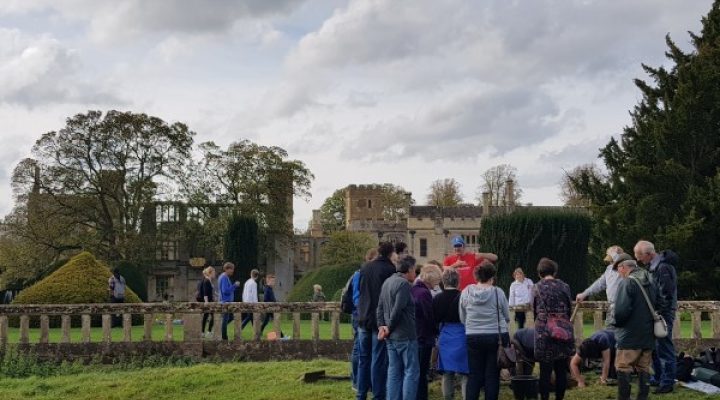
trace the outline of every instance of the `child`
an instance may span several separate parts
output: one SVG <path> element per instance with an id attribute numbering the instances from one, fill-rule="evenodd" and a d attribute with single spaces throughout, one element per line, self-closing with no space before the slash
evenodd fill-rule
<path id="1" fill-rule="evenodd" d="M 509 307 L 524 306 L 529 307 L 531 300 L 531 292 L 533 285 L 533 283 L 531 279 L 525 277 L 522 269 L 519 267 L 514 270 L 513 276 L 515 280 L 511 285 L 509 291 Z M 523 329 L 526 319 L 526 311 L 515 311 L 515 319 L 518 329 Z"/>

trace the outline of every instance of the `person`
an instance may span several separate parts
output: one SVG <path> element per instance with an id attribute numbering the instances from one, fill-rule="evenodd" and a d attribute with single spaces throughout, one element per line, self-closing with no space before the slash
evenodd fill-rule
<path id="1" fill-rule="evenodd" d="M 508 326 L 509 320 L 509 308 L 505 294 L 501 288 L 494 286 L 494 280 L 496 273 L 496 269 L 494 265 L 488 262 L 475 269 L 474 273 L 477 283 L 466 287 L 461 293 L 459 307 L 459 316 L 461 321 L 465 326 L 468 357 L 469 373 L 465 396 L 466 400 L 475 400 L 479 398 L 480 391 L 484 386 L 484 400 L 497 400 L 499 395 L 500 375 L 500 369 L 497 363 L 498 341 L 499 331 L 503 346 L 507 346 L 509 342 Z"/>
<path id="2" fill-rule="evenodd" d="M 458 289 L 462 291 L 466 287 L 475 282 L 474 269 L 483 262 L 486 261 L 493 263 L 497 261 L 497 256 L 492 253 L 475 253 L 466 251 L 464 239 L 460 236 L 455 236 L 452 240 L 452 245 L 454 250 L 454 254 L 449 255 L 444 259 L 443 266 L 446 268 L 454 268 L 459 271 L 460 281 Z"/>
<path id="3" fill-rule="evenodd" d="M 441 286 L 442 280 L 439 284 L 434 287 L 430 289 L 433 298 L 441 293 L 442 293 L 443 290 Z M 443 268 L 442 264 L 436 260 L 432 260 L 427 262 L 427 265 L 434 265 L 438 267 L 441 271 L 442 273 Z"/>
<path id="4" fill-rule="evenodd" d="M 416 328 L 416 309 L 411 292 L 411 284 L 416 278 L 414 257 L 405 255 L 398 260 L 397 272 L 389 277 L 383 282 L 379 297 L 377 309 L 378 341 L 386 341 L 388 363 L 386 392 L 388 400 L 415 400 L 418 388 L 419 374 L 417 333 Z"/>
<path id="5" fill-rule="evenodd" d="M 604 385 L 608 385 L 608 379 L 616 379 L 615 367 L 616 345 L 614 331 L 605 329 L 598 331 L 592 334 L 590 338 L 586 339 L 578 346 L 576 354 L 571 358 L 570 365 L 570 370 L 572 376 L 578 384 L 578 387 L 586 387 L 586 383 L 580 369 L 584 361 L 591 359 L 601 359 L 602 365 L 600 383 Z"/>
<path id="6" fill-rule="evenodd" d="M 521 267 L 517 267 L 513 273 L 513 278 L 516 280 L 510 285 L 509 294 L 509 307 L 517 307 L 521 308 L 515 311 L 515 319 L 518 329 L 523 329 L 526 321 L 526 313 L 525 309 L 529 308 L 531 297 L 531 292 L 533 285 L 533 281 L 529 278 L 525 277 L 524 273 Z"/>
<path id="7" fill-rule="evenodd" d="M 467 350 L 464 325 L 460 322 L 459 307 L 460 292 L 457 288 L 459 281 L 458 272 L 454 269 L 445 269 L 442 274 L 443 291 L 433 298 L 433 314 L 439 331 L 438 346 L 438 372 L 442 375 L 441 386 L 444 400 L 452 400 L 454 396 L 456 377 L 460 380 L 463 397 L 466 389 L 468 369 Z"/>
<path id="8" fill-rule="evenodd" d="M 275 275 L 269 273 L 265 278 L 265 285 L 264 289 L 263 302 L 268 303 L 277 302 L 274 292 L 275 279 Z M 274 321 L 274 316 L 272 312 L 269 312 L 265 314 L 263 322 L 261 326 L 261 334 L 272 319 Z M 280 331 L 280 334 L 281 339 L 284 335 Z"/>
<path id="9" fill-rule="evenodd" d="M 237 281 L 231 284 L 231 278 L 234 274 L 235 266 L 232 262 L 226 262 L 223 266 L 223 272 L 218 280 L 220 299 L 220 303 L 229 303 L 234 302 L 234 296 L 235 288 L 241 284 Z M 230 322 L 234 320 L 234 314 L 231 312 L 225 312 L 222 317 L 221 330 L 221 335 L 223 340 L 227 341 L 228 339 L 227 327 Z M 235 332 L 236 336 L 241 332 Z"/>
<path id="10" fill-rule="evenodd" d="M 638 267 L 636 261 L 626 254 L 622 254 L 614 264 L 614 267 L 622 278 L 618 286 L 616 298 L 616 305 L 614 317 L 615 333 L 617 347 L 615 364 L 617 373 L 618 389 L 618 400 L 629 400 L 631 395 L 631 373 L 636 372 L 638 376 L 638 400 L 646 400 L 649 395 L 649 370 L 652 359 L 652 352 L 656 345 L 653 327 L 654 319 L 641 288 L 642 288 L 652 304 L 656 306 L 658 297 L 656 289 L 648 271 Z"/>
<path id="11" fill-rule="evenodd" d="M 656 339 L 656 350 L 653 354 L 653 367 L 654 375 L 650 381 L 651 385 L 657 385 L 656 394 L 669 393 L 673 391 L 677 371 L 676 356 L 672 335 L 673 326 L 677 307 L 677 276 L 675 265 L 678 265 L 679 258 L 674 252 L 667 250 L 656 254 L 654 244 L 648 241 L 641 240 L 634 247 L 635 258 L 648 267 L 649 273 L 658 294 L 657 306 L 656 310 L 667 323 L 668 335 L 664 338 Z"/>
<path id="12" fill-rule="evenodd" d="M 209 265 L 202 271 L 203 279 L 201 282 L 198 293 L 198 301 L 202 302 L 206 305 L 215 301 L 214 294 L 214 289 L 212 281 L 215 277 L 215 269 Z M 212 332 L 214 324 L 214 316 L 212 312 L 203 313 L 202 324 L 202 337 L 212 337 Z M 207 331 L 205 330 L 207 325 Z"/>
<path id="13" fill-rule="evenodd" d="M 516 373 L 519 375 L 531 375 L 533 371 L 535 363 L 534 351 L 535 343 L 535 328 L 522 328 L 517 330 L 511 338 L 511 342 L 516 350 L 518 357 L 516 365 Z"/>
<path id="14" fill-rule="evenodd" d="M 556 277 L 558 270 L 558 266 L 556 262 L 548 258 L 541 258 L 538 264 L 537 270 L 540 279 L 533 289 L 533 300 L 532 305 L 535 316 L 535 359 L 540 365 L 539 389 L 542 400 L 549 399 L 552 372 L 555 371 L 555 399 L 563 400 L 567 385 L 567 368 L 569 359 L 574 353 L 573 327 L 569 320 L 572 312 L 572 304 L 570 289 L 566 283 Z M 566 337 L 563 341 L 553 336 L 548 323 L 556 320 L 559 329 L 563 331 Z"/>
<path id="15" fill-rule="evenodd" d="M 613 264 L 620 254 L 624 254 L 624 250 L 619 246 L 613 245 L 606 250 L 606 256 L 603 261 L 608 263 L 606 269 L 602 275 L 587 288 L 576 296 L 576 301 L 581 303 L 586 299 L 605 291 L 608 304 L 608 308 L 606 314 L 605 324 L 607 329 L 613 329 L 611 322 L 613 319 L 614 306 L 617 288 L 620 278 L 618 274 L 613 268 Z"/>
<path id="16" fill-rule="evenodd" d="M 433 299 L 430 289 L 438 285 L 441 279 L 441 269 L 435 265 L 427 265 L 422 268 L 418 278 L 415 282 L 411 289 L 412 298 L 415 305 L 415 324 L 417 331 L 417 335 L 418 357 L 420 369 L 420 373 L 417 390 L 417 400 L 428 400 L 428 376 L 430 367 L 431 355 L 437 335 L 437 330 L 433 310 Z"/>
<path id="17" fill-rule="evenodd" d="M 380 290 L 384 282 L 396 272 L 396 267 L 391 260 L 394 253 L 394 246 L 388 242 L 381 242 L 378 247 L 379 256 L 374 260 L 365 264 L 360 271 L 359 284 L 358 315 L 358 336 L 360 343 L 360 349 L 358 359 L 358 384 L 357 400 L 366 400 L 368 389 L 372 388 L 373 398 L 379 400 L 384 400 L 386 396 L 386 390 L 388 359 L 385 341 L 378 340 L 377 310 Z"/>
<path id="18" fill-rule="evenodd" d="M 242 294 L 242 303 L 258 303 L 259 299 L 258 297 L 257 280 L 259 277 L 259 272 L 256 268 L 250 271 L 250 276 L 244 284 Z M 249 312 L 244 314 L 243 320 L 241 326 L 243 330 L 248 323 L 253 324 L 253 313 Z"/>
<path id="19" fill-rule="evenodd" d="M 112 274 L 108 280 L 108 291 L 111 303 L 124 303 L 125 299 L 126 282 L 124 277 L 120 273 L 119 268 L 114 268 Z M 112 314 L 111 327 L 117 327 L 122 326 L 122 318 L 120 314 Z"/>
<path id="20" fill-rule="evenodd" d="M 322 290 L 322 286 L 318 284 L 314 284 L 313 287 L 313 292 L 312 301 L 315 302 L 325 302 L 326 300 L 325 294 L 324 294 Z M 327 320 L 326 315 L 324 312 L 320 312 L 320 319 L 323 320 Z"/>
<path id="21" fill-rule="evenodd" d="M 13 293 L 11 289 L 6 289 L 4 295 L 2 304 L 11 304 L 13 300 Z"/>

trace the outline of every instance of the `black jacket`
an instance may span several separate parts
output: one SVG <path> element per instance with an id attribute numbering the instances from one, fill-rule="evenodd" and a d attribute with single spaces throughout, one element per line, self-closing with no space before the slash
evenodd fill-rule
<path id="1" fill-rule="evenodd" d="M 677 275 L 675 267 L 679 262 L 679 256 L 671 250 L 665 250 L 660 253 L 660 263 L 649 271 L 653 282 L 658 291 L 658 299 L 657 312 L 664 316 L 673 315 L 677 308 Z"/>
<path id="2" fill-rule="evenodd" d="M 361 268 L 360 273 L 358 316 L 358 322 L 359 326 L 369 331 L 377 330 L 377 309 L 381 288 L 386 279 L 387 279 L 396 272 L 395 266 L 389 258 L 380 256 L 376 259 L 366 264 Z"/>

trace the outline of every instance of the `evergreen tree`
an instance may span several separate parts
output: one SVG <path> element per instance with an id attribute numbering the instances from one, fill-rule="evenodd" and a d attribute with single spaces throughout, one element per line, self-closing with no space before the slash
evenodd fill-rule
<path id="1" fill-rule="evenodd" d="M 637 240 L 643 238 L 653 241 L 658 249 L 671 248 L 679 252 L 681 259 L 679 274 L 681 298 L 718 298 L 720 290 L 715 283 L 720 277 L 720 249 L 717 245 L 720 238 L 720 108 L 720 2 L 716 1 L 708 15 L 702 21 L 701 35 L 690 33 L 693 50 L 684 53 L 668 36 L 666 55 L 673 64 L 670 68 L 642 65 L 652 81 L 635 80 L 635 84 L 641 91 L 642 99 L 631 112 L 632 124 L 624 129 L 618 142 L 614 137 L 599 153 L 607 169 L 607 177 L 585 173 L 571 179 L 574 188 L 590 201 L 596 227 L 595 247 L 597 251 L 611 244 L 618 244 L 631 249 Z"/>
<path id="2" fill-rule="evenodd" d="M 248 278 L 251 270 L 258 267 L 258 224 L 254 218 L 235 214 L 230 218 L 225 236 L 225 260 L 235 264 L 235 269 L 233 279 L 242 282 Z"/>

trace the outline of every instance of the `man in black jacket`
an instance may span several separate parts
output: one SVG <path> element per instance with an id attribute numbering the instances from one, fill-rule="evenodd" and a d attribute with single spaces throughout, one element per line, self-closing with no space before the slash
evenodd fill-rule
<path id="1" fill-rule="evenodd" d="M 659 385 L 655 393 L 668 393 L 673 391 L 676 374 L 676 355 L 672 337 L 672 330 L 677 308 L 677 276 L 675 268 L 679 260 L 678 255 L 669 250 L 657 254 L 653 243 L 641 240 L 634 247 L 635 258 L 648 267 L 652 281 L 658 292 L 658 300 L 657 311 L 667 323 L 668 329 L 668 336 L 656 340 L 656 350 L 653 354 L 653 366 L 654 376 L 651 380 L 651 385 Z"/>
<path id="2" fill-rule="evenodd" d="M 378 248 L 379 257 L 365 265 L 360 269 L 358 313 L 358 339 L 359 343 L 357 393 L 357 400 L 365 400 L 370 387 L 372 387 L 374 400 L 384 400 L 386 396 L 386 386 L 388 361 L 385 341 L 378 341 L 377 309 L 381 288 L 386 279 L 395 273 L 396 268 L 391 260 L 395 251 L 393 244 L 386 242 L 381 242 Z"/>

